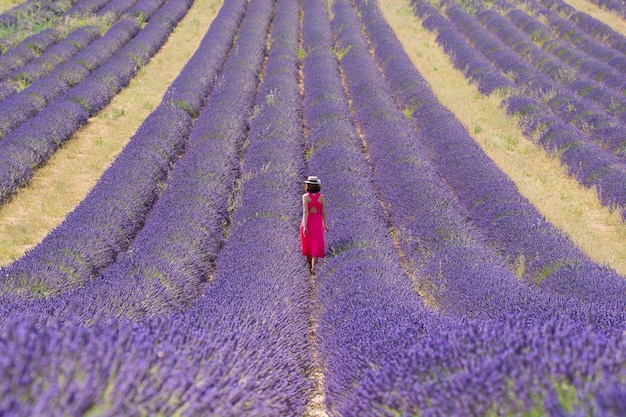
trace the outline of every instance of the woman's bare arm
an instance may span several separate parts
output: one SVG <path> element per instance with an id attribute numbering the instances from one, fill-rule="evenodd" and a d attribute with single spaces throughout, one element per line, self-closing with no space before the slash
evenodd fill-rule
<path id="1" fill-rule="evenodd" d="M 303 213 L 303 230 L 305 235 L 307 234 L 308 210 L 308 202 L 309 198 L 307 194 L 302 195 Z"/>
<path id="2" fill-rule="evenodd" d="M 328 228 L 326 218 L 326 206 L 325 199 L 323 195 L 320 196 L 320 200 L 322 211 L 322 218 L 323 226 L 325 231 L 328 232 Z"/>

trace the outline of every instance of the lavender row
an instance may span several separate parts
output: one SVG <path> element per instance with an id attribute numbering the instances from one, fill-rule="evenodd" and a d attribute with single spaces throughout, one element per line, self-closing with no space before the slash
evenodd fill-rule
<path id="1" fill-rule="evenodd" d="M 3 138 L 12 132 L 25 122 L 38 114 L 48 105 L 52 103 L 73 87 L 85 80 L 89 74 L 110 59 L 140 31 L 140 23 L 134 18 L 125 18 L 116 23 L 109 31 L 89 46 L 79 52 L 69 61 L 57 67 L 46 76 L 30 84 L 28 88 L 8 98 L 0 103 L 0 138 Z"/>
<path id="2" fill-rule="evenodd" d="M 109 3 L 112 1 L 110 0 L 83 0 L 78 2 L 69 9 L 65 14 L 65 16 L 80 17 L 92 15 L 97 13 Z"/>
<path id="3" fill-rule="evenodd" d="M 113 262 L 121 251 L 126 250 L 145 221 L 145 217 L 159 195 L 160 185 L 165 181 L 171 167 L 179 157 L 191 128 L 192 115 L 198 115 L 204 103 L 204 97 L 209 94 L 227 56 L 245 10 L 242 2 L 232 2 L 221 8 L 197 51 L 168 90 L 161 105 L 146 119 L 116 160 L 105 172 L 99 181 L 72 213 L 38 245 L 17 261 L 2 270 L 3 293 L 12 297 L 21 292 L 25 298 L 31 298 L 38 293 L 43 296 L 55 294 L 83 284 Z M 206 81 L 201 82 L 200 74 Z"/>
<path id="4" fill-rule="evenodd" d="M 152 17 L 165 3 L 166 5 L 166 0 L 139 0 L 133 7 L 128 10 L 127 14 L 129 15 L 138 17 L 142 22 L 149 21 Z"/>
<path id="5" fill-rule="evenodd" d="M 43 51 L 59 42 L 62 38 L 62 33 L 54 29 L 46 29 L 38 33 L 29 37 L 23 41 L 17 46 L 0 55 L 0 80 L 4 80 L 11 72 L 24 65 L 36 57 Z"/>
<path id="6" fill-rule="evenodd" d="M 112 0 L 95 14 L 99 17 L 104 17 L 108 15 L 112 16 L 112 18 L 117 19 L 137 4 L 137 0 Z"/>
<path id="7" fill-rule="evenodd" d="M 626 7 L 622 1 L 618 0 L 590 0 L 591 3 L 595 4 L 601 8 L 607 10 L 611 11 L 620 15 L 626 19 Z"/>
<path id="8" fill-rule="evenodd" d="M 565 19 L 573 23 L 581 31 L 608 46 L 612 49 L 620 53 L 619 61 L 623 63 L 626 58 L 622 55 L 626 54 L 626 38 L 604 23 L 596 19 L 585 13 L 579 11 L 573 7 L 561 0 L 540 0 L 540 3 L 549 9 L 554 10 Z M 589 53 L 604 53 L 604 49 L 599 49 L 595 52 L 590 48 Z M 572 39 L 581 39 L 576 36 Z M 576 44 L 582 47 L 582 44 Z"/>
<path id="9" fill-rule="evenodd" d="M 73 88 L 37 115 L 23 124 L 0 142 L 0 148 L 3 152 L 0 157 L 0 161 L 11 160 L 12 166 L 7 163 L 0 174 L 0 202 L 4 201 L 30 180 L 34 169 L 44 164 L 53 152 L 80 127 L 85 124 L 87 117 L 97 114 L 130 80 L 141 66 L 147 63 L 165 42 L 176 24 L 184 15 L 191 5 L 191 0 L 171 1 L 163 7 L 137 36 L 103 65 L 91 74 L 81 83 Z M 65 111 L 73 107 L 77 108 L 75 114 Z"/>
<path id="10" fill-rule="evenodd" d="M 498 2 L 498 7 L 504 9 L 507 18 L 517 27 L 523 31 L 545 50 L 578 72 L 582 73 L 593 79 L 602 83 L 608 87 L 619 93 L 626 91 L 626 82 L 622 73 L 604 61 L 598 59 L 585 53 L 552 35 L 552 29 L 544 24 L 538 19 L 516 8 L 507 1 Z M 602 48 L 602 44 L 598 42 L 597 46 Z"/>
<path id="11" fill-rule="evenodd" d="M 145 47 L 137 40 L 133 41 L 137 46 L 129 46 L 130 41 L 142 30 L 142 19 L 126 16 L 121 19 L 114 25 L 98 40 L 79 52 L 69 61 L 53 70 L 49 75 L 33 83 L 29 87 L 12 97 L 0 103 L 0 139 L 12 132 L 25 122 L 35 116 L 54 101 L 63 99 L 63 95 L 86 80 L 94 72 L 110 60 L 115 58 L 119 59 L 127 56 L 137 61 L 133 65 L 138 66 L 145 57 Z M 171 29 L 173 15 L 168 16 L 180 1 L 176 1 L 166 9 L 164 23 L 148 25 L 148 32 Z M 143 15 L 150 17 L 164 0 L 141 0 L 135 8 L 142 11 Z M 147 43 L 151 45 L 147 47 L 154 50 L 154 42 L 163 38 L 164 33 L 149 33 Z M 118 62 L 114 66 L 122 64 Z M 145 39 L 140 42 L 146 43 Z"/>
<path id="12" fill-rule="evenodd" d="M 545 105 L 536 99 L 526 97 L 520 93 L 506 100 L 504 104 L 510 113 L 520 116 L 520 121 L 528 137 L 533 138 L 549 151 L 561 151 L 560 158 L 572 174 L 583 184 L 589 187 L 596 187 L 602 203 L 608 206 L 617 206 L 626 217 L 626 185 L 626 173 L 622 163 L 591 144 L 581 132 L 555 117 Z M 476 30 L 475 36 L 479 43 L 475 45 L 498 60 L 502 65 L 501 70 L 507 72 L 512 69 L 508 65 L 517 59 L 496 41 L 489 42 L 489 35 L 465 11 L 449 2 L 445 12 L 454 25 L 464 28 L 466 33 L 471 28 Z M 432 22 L 440 25 L 446 22 L 443 18 Z M 455 30 L 453 25 L 447 24 L 443 27 L 449 30 Z M 423 7 L 417 7 L 416 12 L 424 11 Z M 431 8 L 428 13 L 438 13 Z M 524 71 L 516 72 L 523 77 Z M 532 83 L 533 79 L 527 80 Z"/>
<path id="13" fill-rule="evenodd" d="M 145 217 L 145 222 L 126 251 L 118 255 L 117 259 L 96 278 L 62 300 L 61 314 L 88 323 L 95 317 L 117 317 L 134 319 L 186 310 L 202 292 L 204 286 L 214 271 L 216 259 L 223 245 L 229 210 L 237 178 L 241 175 L 239 158 L 246 135 L 248 118 L 252 112 L 259 74 L 263 61 L 265 45 L 272 7 L 266 2 L 250 6 L 237 37 L 237 41 L 221 71 L 219 86 L 211 94 L 206 105 L 194 123 L 185 146 L 185 151 L 171 171 L 157 202 Z"/>
<path id="14" fill-rule="evenodd" d="M 20 67 L 8 75 L 4 81 L 0 82 L 0 101 L 4 100 L 11 95 L 26 87 L 33 82 L 46 76 L 56 67 L 67 61 L 73 56 L 100 37 L 100 32 L 96 27 L 90 26 L 85 26 L 74 31 L 61 41 L 47 50 L 27 64 Z"/>
<path id="15" fill-rule="evenodd" d="M 27 1 L 7 11 L 0 16 L 0 26 L 4 29 L 6 33 L 0 41 L 0 54 L 8 53 L 13 48 L 18 47 L 24 41 L 29 42 L 26 38 L 33 37 L 37 38 L 38 34 L 32 35 L 43 28 L 54 26 L 58 20 L 75 2 L 75 0 L 56 1 L 50 0 L 36 0 L 34 1 Z"/>
<path id="16" fill-rule="evenodd" d="M 622 74 L 626 73 L 626 57 L 621 53 L 603 41 L 603 37 L 593 37 L 577 26 L 575 22 L 566 17 L 561 17 L 558 12 L 548 7 L 551 3 L 544 5 L 540 2 L 521 0 L 516 0 L 515 3 L 529 10 L 532 15 L 546 22 L 546 24 L 556 36 L 576 49 L 609 65 Z M 615 40 L 619 39 L 620 36 L 612 30 L 603 32 Z"/>
<path id="17" fill-rule="evenodd" d="M 50 415 L 78 415 L 97 410 L 100 415 L 152 415 L 158 413 L 186 416 L 202 414 L 219 415 L 303 415 L 312 384 L 307 374 L 309 362 L 307 292 L 305 265 L 299 252 L 295 232 L 299 213 L 288 202 L 296 198 L 300 172 L 292 162 L 301 151 L 301 143 L 293 138 L 301 128 L 297 115 L 298 85 L 295 79 L 296 44 L 285 50 L 272 43 L 273 56 L 291 55 L 291 74 L 284 71 L 286 61 L 276 62 L 276 77 L 264 78 L 258 112 L 251 122 L 249 148 L 244 157 L 241 202 L 233 212 L 233 222 L 227 242 L 219 257 L 215 277 L 200 299 L 186 312 L 157 319 L 143 320 L 133 325 L 123 321 L 109 324 L 97 323 L 88 329 L 72 325 L 61 328 L 49 326 L 38 331 L 49 343 L 42 343 L 38 337 L 27 347 L 19 337 L 6 338 L 8 360 L 0 365 L 0 371 L 7 381 L 17 381 L 13 369 L 37 372 L 41 381 L 51 381 L 33 396 L 28 395 L 29 385 L 6 384 L 0 410 L 12 410 L 12 415 L 26 415 L 44 407 Z M 292 1 L 279 2 L 272 37 L 288 36 L 297 42 L 298 8 Z M 13 320 L 5 333 L 9 335 L 38 332 L 24 318 L 18 327 Z M 45 350 L 46 362 L 27 360 L 32 348 Z M 93 352 L 102 359 L 93 366 L 87 366 L 87 356 L 79 352 Z M 85 375 L 85 384 L 64 385 L 63 380 L 74 380 L 79 371 Z M 57 388 L 60 374 L 61 395 L 52 396 L 47 387 Z M 264 198 L 258 198 L 258 186 L 265 186 Z M 262 234 L 267 239 L 249 239 L 250 234 Z M 266 210 L 276 217 L 258 215 Z M 263 7 L 271 9 L 272 2 L 265 2 Z M 268 159 L 277 163 L 268 169 Z M 250 7 L 259 7 L 262 2 L 254 2 Z M 266 92 L 274 97 L 268 103 Z M 271 65 L 271 54 L 268 61 L 268 71 Z M 66 363 L 60 370 L 58 363 Z"/>
<path id="18" fill-rule="evenodd" d="M 350 122 L 348 102 L 342 93 L 336 59 L 331 53 L 332 40 L 322 2 L 304 1 L 303 37 L 305 50 L 309 51 L 304 61 L 305 119 L 312 151 L 308 168 L 326 178 L 325 192 L 331 205 L 331 226 L 328 255 L 315 278 L 319 288 L 318 348 L 326 371 L 326 404 L 331 415 L 483 415 L 495 407 L 503 413 L 521 412 L 543 401 L 536 394 L 565 384 L 570 389 L 568 369 L 580 370 L 581 380 L 602 372 L 592 369 L 609 359 L 613 370 L 618 372 L 624 359 L 612 360 L 613 351 L 619 344 L 605 344 L 598 335 L 581 335 L 578 328 L 565 323 L 541 325 L 518 314 L 514 319 L 495 322 L 469 321 L 462 317 L 449 318 L 428 312 L 413 292 L 384 226 L 385 222 L 360 146 L 360 140 Z M 610 398 L 611 389 L 601 393 L 597 386 L 583 392 L 583 383 L 575 385 L 582 397 L 592 391 Z M 545 400 L 547 411 L 564 411 L 549 395 Z M 342 14 L 340 3 L 335 1 L 334 16 Z M 563 358 L 563 352 L 568 349 L 573 351 Z M 602 404 L 609 409 L 610 400 Z"/>
<path id="19" fill-rule="evenodd" d="M 351 120 L 348 100 L 344 93 L 330 25 L 324 2 L 317 0 L 303 0 L 303 49 L 307 52 L 303 62 L 304 100 L 304 119 L 307 132 L 308 170 L 323 178 L 323 191 L 329 206 L 327 254 L 315 276 L 315 286 L 317 290 L 317 347 L 324 372 L 325 405 L 331 415 L 357 415 L 356 410 L 343 408 L 346 401 L 355 395 L 364 375 L 371 369 L 383 366 L 406 345 L 414 343 L 415 338 L 431 330 L 424 322 L 430 318 L 402 268 L 388 231 L 384 214 L 362 148 L 361 139 Z M 363 402 L 369 402 L 365 397 L 359 397 Z"/>
<path id="20" fill-rule="evenodd" d="M 412 117 L 415 122 L 420 139 L 427 147 L 433 161 L 462 205 L 466 215 L 488 240 L 493 247 L 507 259 L 508 268 L 520 278 L 537 285 L 542 290 L 572 298 L 584 304 L 601 304 L 608 310 L 619 311 L 625 309 L 623 295 L 626 291 L 624 278 L 609 268 L 595 264 L 577 248 L 566 235 L 547 222 L 531 203 L 521 196 L 515 185 L 480 148 L 452 113 L 439 103 L 427 83 L 416 70 L 381 15 L 378 7 L 361 5 L 360 9 L 379 66 L 384 69 L 385 78 L 392 87 L 399 107 L 412 109 Z"/>
<path id="21" fill-rule="evenodd" d="M 496 11 L 492 9 L 486 9 L 477 13 L 477 20 L 481 23 L 521 57 L 522 57 L 539 71 L 549 77 L 556 84 L 553 90 L 554 97 L 547 100 L 550 107 L 561 119 L 583 131 L 599 146 L 620 157 L 622 161 L 626 163 L 626 128 L 623 127 L 626 121 L 626 100 L 621 92 L 616 92 L 600 83 L 591 79 L 556 60 L 548 53 L 540 49 L 522 32 Z M 564 89 L 560 92 L 557 92 L 560 85 Z M 540 87 L 542 92 L 546 91 L 546 87 Z M 577 109 L 572 112 L 571 108 Z"/>
<path id="22" fill-rule="evenodd" d="M 625 131 L 619 120 L 607 116 L 600 107 L 588 101 L 587 97 L 595 97 L 608 94 L 609 108 L 613 97 L 615 105 L 625 101 L 621 97 L 602 90 L 599 86 L 583 78 L 574 76 L 570 86 L 574 85 L 578 95 L 591 88 L 582 99 L 561 86 L 557 81 L 561 80 L 568 70 L 553 60 L 549 54 L 540 50 L 515 28 L 495 11 L 485 10 L 478 13 L 476 17 L 472 16 L 455 3 L 446 1 L 446 13 L 453 23 L 469 40 L 478 49 L 501 71 L 511 75 L 523 94 L 534 97 L 545 102 L 546 106 L 560 119 L 575 126 L 582 132 L 589 132 L 588 135 L 598 147 L 597 152 L 604 153 L 604 147 L 619 156 L 613 161 L 624 164 L 626 156 L 623 152 Z M 531 60 L 548 67 L 543 74 L 526 60 Z M 506 44 L 515 45 L 519 52 L 512 51 Z M 616 113 L 623 113 L 618 105 Z M 611 161 L 610 153 L 607 160 Z"/>

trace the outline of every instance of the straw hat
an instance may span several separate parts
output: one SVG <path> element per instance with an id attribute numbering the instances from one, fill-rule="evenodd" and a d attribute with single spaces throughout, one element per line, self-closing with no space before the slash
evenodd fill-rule
<path id="1" fill-rule="evenodd" d="M 307 180 L 305 180 L 305 183 L 308 184 L 316 184 L 321 185 L 321 180 L 316 176 L 308 176 Z"/>

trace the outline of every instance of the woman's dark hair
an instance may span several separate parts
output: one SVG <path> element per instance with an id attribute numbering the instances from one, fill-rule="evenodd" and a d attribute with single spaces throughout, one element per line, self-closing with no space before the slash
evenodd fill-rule
<path id="1" fill-rule="evenodd" d="M 313 184 L 305 183 L 305 190 L 308 192 L 312 193 L 316 193 L 320 192 L 321 188 L 322 187 L 318 184 Z"/>

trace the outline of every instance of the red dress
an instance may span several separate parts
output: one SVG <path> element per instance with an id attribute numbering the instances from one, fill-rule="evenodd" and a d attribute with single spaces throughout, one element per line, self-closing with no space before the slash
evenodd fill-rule
<path id="1" fill-rule="evenodd" d="M 325 257 L 325 247 L 323 223 L 322 212 L 322 205 L 318 200 L 321 194 L 317 193 L 307 193 L 311 200 L 308 204 L 308 212 L 307 233 L 305 237 L 304 232 L 304 215 L 300 227 L 300 234 L 302 245 L 302 252 L 305 256 L 309 256 L 315 258 Z M 311 212 L 312 208 L 315 208 L 314 212 Z"/>

